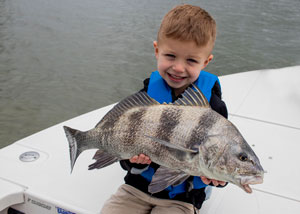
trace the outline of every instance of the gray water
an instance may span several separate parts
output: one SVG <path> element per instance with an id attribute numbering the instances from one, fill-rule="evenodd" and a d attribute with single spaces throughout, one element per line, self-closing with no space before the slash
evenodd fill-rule
<path id="1" fill-rule="evenodd" d="M 275 68 L 296 65 L 300 65 L 300 0 L 203 0 L 193 1 L 159 0 L 18 0 L 0 0 L 0 148 L 22 138 L 55 124 L 87 112 L 118 101 L 141 88 L 143 79 L 149 76 L 156 67 L 152 43 L 156 38 L 156 34 L 162 18 L 166 12 L 176 5 L 183 2 L 198 5 L 210 12 L 217 22 L 218 28 L 218 34 L 214 54 L 215 58 L 205 70 L 220 75 L 260 69 Z"/>

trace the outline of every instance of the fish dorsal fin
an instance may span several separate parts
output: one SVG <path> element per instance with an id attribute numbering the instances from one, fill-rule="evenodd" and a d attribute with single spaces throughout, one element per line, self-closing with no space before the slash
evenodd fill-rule
<path id="1" fill-rule="evenodd" d="M 153 99 L 146 93 L 147 92 L 141 91 L 127 97 L 118 103 L 115 107 L 119 108 L 120 109 L 127 109 L 139 106 L 147 106 L 160 104 L 155 100 Z"/>
<path id="2" fill-rule="evenodd" d="M 136 107 L 145 106 L 158 105 L 159 103 L 148 95 L 146 92 L 142 91 L 141 91 L 127 97 L 122 100 L 110 110 L 96 126 L 97 128 L 103 121 L 107 120 L 111 120 L 113 118 L 117 118 L 123 114 L 123 113 L 132 108 Z"/>
<path id="3" fill-rule="evenodd" d="M 196 85 L 192 84 L 192 87 L 188 87 L 182 95 L 182 98 L 177 99 L 174 103 L 174 105 L 178 105 L 193 106 L 210 107 L 208 100 L 205 97 L 201 91 Z M 194 89 L 191 88 L 193 87 Z"/>

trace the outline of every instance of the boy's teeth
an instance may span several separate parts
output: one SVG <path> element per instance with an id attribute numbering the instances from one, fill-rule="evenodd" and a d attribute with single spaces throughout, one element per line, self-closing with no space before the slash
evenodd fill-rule
<path id="1" fill-rule="evenodd" d="M 178 79 L 182 79 L 184 77 L 181 77 L 170 74 L 173 78 Z"/>

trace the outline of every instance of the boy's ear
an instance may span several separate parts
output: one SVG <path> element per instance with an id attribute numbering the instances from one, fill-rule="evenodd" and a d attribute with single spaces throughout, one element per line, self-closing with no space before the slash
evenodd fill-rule
<path id="1" fill-rule="evenodd" d="M 157 41 L 153 41 L 153 45 L 155 53 L 155 56 L 157 60 L 158 58 L 158 46 Z"/>
<path id="2" fill-rule="evenodd" d="M 204 63 L 204 67 L 201 69 L 204 69 L 209 63 L 213 58 L 213 56 L 214 55 L 210 54 Z"/>

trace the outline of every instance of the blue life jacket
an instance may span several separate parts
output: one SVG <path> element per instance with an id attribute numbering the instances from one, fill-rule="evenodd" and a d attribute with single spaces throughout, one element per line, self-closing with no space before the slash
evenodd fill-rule
<path id="1" fill-rule="evenodd" d="M 151 97 L 160 103 L 172 103 L 172 90 L 165 81 L 160 75 L 158 71 L 156 71 L 151 74 L 147 92 L 150 97 Z M 201 70 L 199 77 L 194 83 L 202 92 L 209 102 L 210 101 L 211 95 L 211 91 L 217 80 L 220 85 L 219 80 L 217 76 Z M 181 184 L 176 186 L 170 186 L 165 189 L 169 192 L 169 197 L 174 198 L 178 194 L 186 192 L 186 181 Z M 149 167 L 148 169 L 141 174 L 147 181 L 151 182 L 153 176 L 155 172 L 153 168 Z M 198 189 L 206 187 L 207 185 L 203 183 L 200 177 L 193 177 L 193 188 Z"/>

